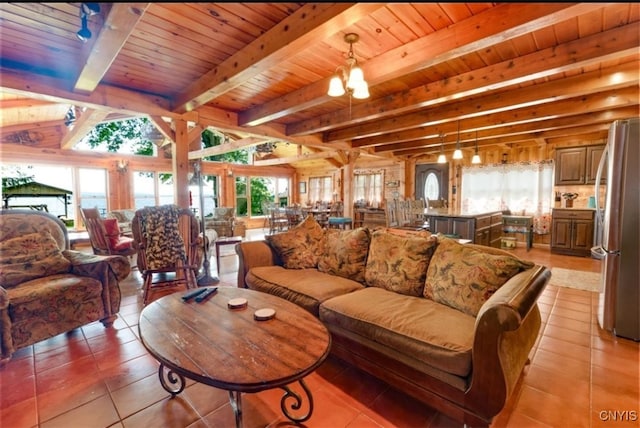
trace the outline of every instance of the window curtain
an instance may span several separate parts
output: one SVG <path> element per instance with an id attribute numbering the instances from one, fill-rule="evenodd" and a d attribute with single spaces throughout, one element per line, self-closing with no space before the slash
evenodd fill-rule
<path id="1" fill-rule="evenodd" d="M 553 201 L 553 160 L 546 161 L 462 167 L 461 198 L 463 212 L 476 213 L 497 210 L 508 210 L 514 215 L 530 215 L 534 217 L 534 233 L 545 234 L 549 233 L 550 220 Z"/>
<path id="2" fill-rule="evenodd" d="M 383 175 L 381 172 L 356 172 L 354 175 L 354 202 L 363 203 L 367 206 L 379 207 L 382 201 L 383 191 L 382 185 Z"/>
<path id="3" fill-rule="evenodd" d="M 312 203 L 319 202 L 332 202 L 332 179 L 329 175 L 324 177 L 311 177 L 309 180 L 309 199 Z"/>

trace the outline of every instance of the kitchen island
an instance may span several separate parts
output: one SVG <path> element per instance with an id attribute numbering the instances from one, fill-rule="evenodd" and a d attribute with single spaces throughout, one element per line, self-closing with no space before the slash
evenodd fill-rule
<path id="1" fill-rule="evenodd" d="M 425 217 L 429 223 L 429 228 L 432 233 L 440 233 L 462 239 L 468 239 L 477 244 L 500 248 L 503 227 L 501 211 L 491 211 L 480 213 L 466 213 L 450 208 L 442 208 L 440 209 L 425 209 Z"/>

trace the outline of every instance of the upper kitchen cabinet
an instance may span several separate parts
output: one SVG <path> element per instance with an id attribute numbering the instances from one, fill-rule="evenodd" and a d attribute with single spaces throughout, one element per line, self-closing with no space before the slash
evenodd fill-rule
<path id="1" fill-rule="evenodd" d="M 596 180 L 596 175 L 600 159 L 602 155 L 605 145 L 594 145 L 592 146 L 584 146 L 564 148 L 559 148 L 556 150 L 555 163 L 555 185 L 573 185 L 594 184 Z M 605 180 L 606 172 L 603 172 L 602 184 Z"/>

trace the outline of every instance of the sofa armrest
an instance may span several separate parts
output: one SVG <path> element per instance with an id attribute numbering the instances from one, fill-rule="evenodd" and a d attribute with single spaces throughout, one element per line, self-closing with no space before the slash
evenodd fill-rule
<path id="1" fill-rule="evenodd" d="M 96 255 L 73 250 L 64 250 L 63 255 L 72 262 L 71 273 L 83 276 L 87 276 L 98 279 L 102 282 L 103 286 L 102 296 L 104 305 L 111 312 L 107 315 L 115 315 L 119 311 L 121 296 L 119 282 L 125 279 L 129 274 L 131 270 L 130 264 L 127 257 L 119 255 Z"/>
<path id="2" fill-rule="evenodd" d="M 247 241 L 236 244 L 235 251 L 239 258 L 239 262 L 237 280 L 238 288 L 246 288 L 245 279 L 246 275 L 251 268 L 259 266 L 267 266 L 280 265 L 281 263 L 275 252 L 267 242 L 263 240 L 259 241 Z"/>
<path id="3" fill-rule="evenodd" d="M 489 420 L 503 408 L 528 360 L 530 351 L 538 337 L 541 321 L 537 300 L 551 277 L 550 269 L 537 265 L 532 268 L 519 273 L 513 277 L 497 290 L 482 306 L 476 318 L 474 341 L 472 353 L 472 375 L 468 389 L 465 395 L 465 406 Z"/>

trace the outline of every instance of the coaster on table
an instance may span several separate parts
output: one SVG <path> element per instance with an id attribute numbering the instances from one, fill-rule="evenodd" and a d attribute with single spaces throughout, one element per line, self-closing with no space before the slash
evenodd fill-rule
<path id="1" fill-rule="evenodd" d="M 275 317 L 276 312 L 274 309 L 270 308 L 261 308 L 263 309 L 259 309 L 254 312 L 254 319 L 258 321 L 262 321 L 269 320 Z"/>
<path id="2" fill-rule="evenodd" d="M 228 308 L 233 309 L 239 309 L 246 308 L 247 306 L 247 299 L 243 298 L 233 298 L 235 299 L 230 299 L 228 302 Z"/>

